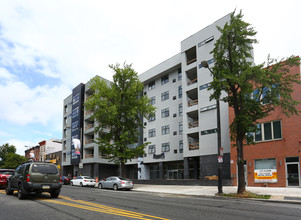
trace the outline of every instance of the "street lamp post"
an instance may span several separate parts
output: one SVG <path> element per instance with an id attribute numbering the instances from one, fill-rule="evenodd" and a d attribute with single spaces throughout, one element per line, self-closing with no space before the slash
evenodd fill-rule
<path id="1" fill-rule="evenodd" d="M 221 130 L 220 113 L 220 106 L 219 99 L 216 99 L 217 117 L 217 134 L 218 152 L 218 194 L 222 194 L 223 193 L 222 188 L 222 163 L 221 146 Z M 206 68 L 210 71 L 213 76 L 214 74 L 212 70 L 211 70 L 207 61 L 202 61 L 201 64 L 204 68 Z"/>

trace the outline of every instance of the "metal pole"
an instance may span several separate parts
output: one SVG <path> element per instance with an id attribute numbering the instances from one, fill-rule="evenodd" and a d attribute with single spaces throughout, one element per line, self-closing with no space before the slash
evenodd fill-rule
<path id="1" fill-rule="evenodd" d="M 218 157 L 222 156 L 221 153 L 221 131 L 220 114 L 220 106 L 219 99 L 216 99 L 217 117 L 217 133 L 218 153 Z M 218 159 L 218 194 L 222 194 L 223 193 L 222 188 L 222 161 L 221 163 Z M 212 70 L 211 70 L 207 61 L 202 61 L 201 64 L 203 67 L 208 69 L 213 76 L 214 76 L 214 74 Z"/>
<path id="2" fill-rule="evenodd" d="M 217 133 L 218 151 L 218 156 L 221 156 L 221 151 L 220 153 L 221 147 L 221 131 L 220 114 L 220 104 L 218 99 L 216 100 L 217 114 Z M 222 162 L 218 161 L 218 193 L 221 194 L 223 193 L 222 188 Z"/>

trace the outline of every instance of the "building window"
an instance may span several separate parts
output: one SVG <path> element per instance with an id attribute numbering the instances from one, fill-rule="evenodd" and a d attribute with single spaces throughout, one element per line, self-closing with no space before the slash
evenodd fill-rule
<path id="1" fill-rule="evenodd" d="M 154 96 L 150 98 L 150 103 L 151 105 L 155 105 L 156 101 L 155 96 Z"/>
<path id="2" fill-rule="evenodd" d="M 178 94 L 179 98 L 182 98 L 182 86 L 179 86 L 178 89 Z"/>
<path id="3" fill-rule="evenodd" d="M 165 152 L 171 151 L 170 150 L 170 143 L 169 142 L 167 143 L 162 143 L 162 150 L 160 151 Z"/>
<path id="4" fill-rule="evenodd" d="M 148 132 L 148 136 L 149 138 L 154 137 L 156 136 L 156 132 L 155 127 L 154 129 L 150 129 Z"/>
<path id="5" fill-rule="evenodd" d="M 179 122 L 179 134 L 182 135 L 183 133 L 183 122 Z"/>
<path id="6" fill-rule="evenodd" d="M 182 79 L 182 71 L 180 67 L 178 70 L 178 81 L 181 81 Z"/>
<path id="7" fill-rule="evenodd" d="M 149 145 L 148 149 L 148 153 L 151 154 L 157 153 L 156 152 L 156 146 L 154 145 Z"/>
<path id="8" fill-rule="evenodd" d="M 161 78 L 161 85 L 163 85 L 169 82 L 169 77 L 170 76 L 166 75 L 162 77 Z"/>
<path id="9" fill-rule="evenodd" d="M 181 102 L 179 105 L 179 116 L 182 116 L 183 112 L 183 104 Z"/>
<path id="10" fill-rule="evenodd" d="M 250 135 L 253 136 L 255 142 L 265 141 L 281 139 L 282 137 L 281 121 L 272 121 L 274 122 L 269 122 L 265 123 L 257 124 L 257 131 L 254 133 Z"/>
<path id="11" fill-rule="evenodd" d="M 161 101 L 164 101 L 169 99 L 169 91 L 168 91 L 161 93 Z"/>
<path id="12" fill-rule="evenodd" d="M 255 160 L 255 170 L 264 169 L 277 169 L 276 163 L 276 159 L 272 158 L 270 159 L 261 159 Z"/>
<path id="13" fill-rule="evenodd" d="M 200 90 L 203 90 L 208 88 L 208 87 L 212 84 L 208 83 L 200 86 Z"/>
<path id="14" fill-rule="evenodd" d="M 166 109 L 162 109 L 161 112 L 161 118 L 169 117 L 169 108 L 164 108 Z"/>
<path id="15" fill-rule="evenodd" d="M 154 121 L 156 120 L 155 113 L 151 114 L 149 116 L 149 122 Z"/>
<path id="16" fill-rule="evenodd" d="M 201 135 L 206 135 L 210 134 L 217 133 L 217 129 L 208 129 L 210 130 L 205 130 L 201 131 Z"/>
<path id="17" fill-rule="evenodd" d="M 155 87 L 155 81 L 151 82 L 148 84 L 148 89 L 149 91 L 154 89 Z"/>
<path id="18" fill-rule="evenodd" d="M 164 125 L 166 126 L 162 126 L 161 129 L 161 133 L 162 135 L 169 134 L 170 133 L 170 129 L 169 125 Z"/>
<path id="19" fill-rule="evenodd" d="M 272 97 L 271 90 L 271 89 L 267 87 L 265 87 L 261 89 L 256 89 L 253 93 L 252 95 L 253 99 L 254 99 L 261 102 L 261 104 L 268 104 L 271 100 L 271 95 Z M 279 100 L 280 98 L 280 96 L 278 92 L 276 95 Z M 274 89 L 278 86 L 276 85 L 272 85 L 272 88 Z"/>
<path id="20" fill-rule="evenodd" d="M 175 83 L 176 81 L 176 79 L 172 79 L 174 80 L 171 82 Z"/>
<path id="21" fill-rule="evenodd" d="M 204 40 L 198 44 L 198 47 L 200 47 L 206 44 L 207 43 L 208 43 L 214 40 L 214 36 L 212 36 Z"/>
<path id="22" fill-rule="evenodd" d="M 183 140 L 180 140 L 179 143 L 179 153 L 183 153 Z"/>

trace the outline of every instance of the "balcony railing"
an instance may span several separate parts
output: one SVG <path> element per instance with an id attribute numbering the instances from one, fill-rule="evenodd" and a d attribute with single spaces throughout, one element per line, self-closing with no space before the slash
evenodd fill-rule
<path id="1" fill-rule="evenodd" d="M 86 154 L 85 157 L 85 159 L 94 158 L 94 154 Z"/>
<path id="2" fill-rule="evenodd" d="M 199 125 L 199 121 L 192 121 L 188 123 L 188 127 L 191 128 L 198 127 Z"/>
<path id="3" fill-rule="evenodd" d="M 89 139 L 91 140 L 86 140 L 85 143 L 85 145 L 89 144 L 94 143 L 94 139 Z"/>
<path id="4" fill-rule="evenodd" d="M 85 130 L 87 130 L 94 127 L 94 124 L 89 124 L 85 126 Z"/>
<path id="5" fill-rule="evenodd" d="M 198 82 L 198 78 L 196 78 L 192 80 L 187 83 L 188 87 L 189 86 Z"/>
<path id="6" fill-rule="evenodd" d="M 188 101 L 188 107 L 193 106 L 198 104 L 198 99 L 194 100 L 192 100 Z"/>
<path id="7" fill-rule="evenodd" d="M 190 60 L 187 60 L 187 65 L 188 65 L 196 61 L 198 59 L 194 58 Z"/>
<path id="8" fill-rule="evenodd" d="M 189 146 L 189 150 L 195 150 L 199 149 L 199 143 L 190 143 Z"/>

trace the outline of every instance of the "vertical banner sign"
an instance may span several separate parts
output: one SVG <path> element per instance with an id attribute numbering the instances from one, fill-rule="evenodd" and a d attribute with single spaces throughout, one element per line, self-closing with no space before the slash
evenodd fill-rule
<path id="1" fill-rule="evenodd" d="M 83 119 L 83 112 L 84 92 L 84 84 L 80 83 L 78 86 L 73 89 L 72 94 L 72 110 L 71 131 L 71 164 L 79 164 L 82 156 L 83 147 L 82 138 L 83 133 L 82 135 L 83 129 L 82 131 Z"/>

